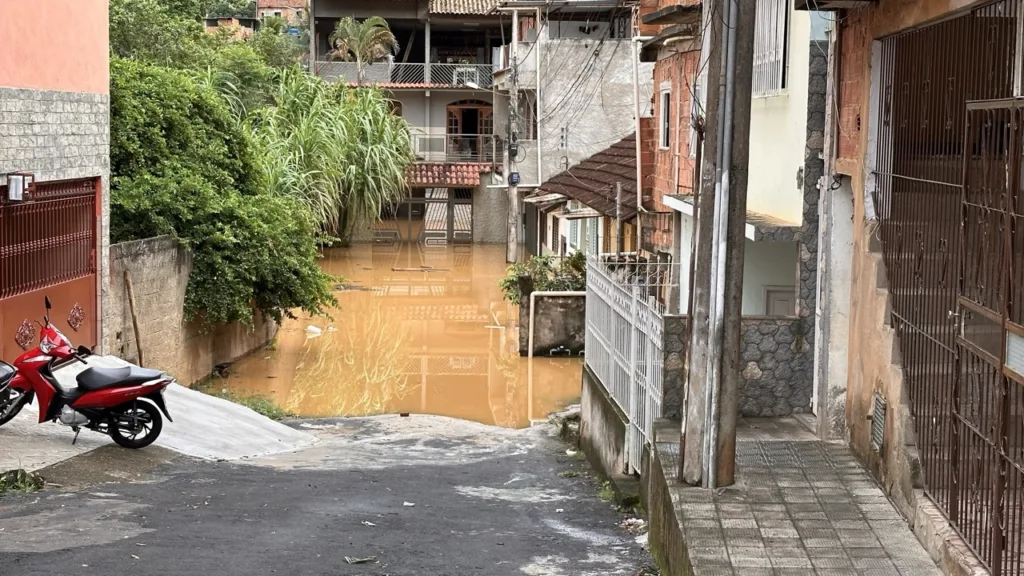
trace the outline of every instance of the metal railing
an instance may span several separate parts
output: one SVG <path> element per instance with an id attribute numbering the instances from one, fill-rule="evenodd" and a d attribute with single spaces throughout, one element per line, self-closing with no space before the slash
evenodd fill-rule
<path id="1" fill-rule="evenodd" d="M 613 254 L 591 255 L 587 262 L 585 362 L 601 384 L 629 419 L 626 442 L 628 463 L 632 472 L 640 472 L 643 450 L 651 443 L 653 421 L 662 415 L 663 369 L 663 319 L 666 309 L 658 295 L 665 292 L 672 278 L 670 264 L 638 262 L 635 256 L 624 254 L 617 259 Z"/>
<path id="2" fill-rule="evenodd" d="M 503 142 L 494 135 L 476 135 L 468 134 L 454 135 L 429 133 L 413 128 L 414 151 L 418 160 L 429 162 L 470 162 L 487 163 L 496 161 L 501 159 L 503 155 Z"/>
<path id="3" fill-rule="evenodd" d="M 463 64 L 378 62 L 362 66 L 362 80 L 363 84 L 392 84 L 464 87 L 471 89 L 489 89 L 493 82 L 493 66 L 489 64 Z M 339 61 L 318 61 L 316 65 L 317 74 L 325 80 L 355 82 L 359 81 L 359 70 L 356 63 Z"/>

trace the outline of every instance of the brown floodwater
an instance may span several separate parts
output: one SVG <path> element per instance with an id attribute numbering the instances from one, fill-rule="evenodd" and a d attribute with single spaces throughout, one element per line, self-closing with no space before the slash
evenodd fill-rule
<path id="1" fill-rule="evenodd" d="M 339 306 L 330 311 L 331 318 L 303 316 L 283 323 L 273 346 L 250 355 L 231 367 L 224 386 L 235 393 L 268 395 L 281 408 L 304 417 L 350 416 L 408 412 L 449 416 L 507 427 L 525 427 L 579 398 L 582 364 L 581 359 L 523 358 L 518 355 L 517 309 L 503 300 L 497 281 L 505 274 L 504 246 L 429 247 L 415 244 L 361 246 L 327 250 L 320 264 L 327 273 L 345 278 L 334 290 Z"/>

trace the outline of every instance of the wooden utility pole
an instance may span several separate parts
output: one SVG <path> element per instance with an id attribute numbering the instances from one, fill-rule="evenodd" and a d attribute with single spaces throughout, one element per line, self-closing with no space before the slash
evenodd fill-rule
<path id="1" fill-rule="evenodd" d="M 510 50 L 510 74 L 509 117 L 509 143 L 508 149 L 509 178 L 518 173 L 517 165 L 518 145 L 519 82 L 518 71 L 518 53 L 519 29 L 518 10 L 514 10 L 512 18 L 512 34 Z M 514 263 L 518 260 L 519 230 L 522 218 L 517 184 L 510 179 L 508 187 L 507 255 L 506 259 L 507 263 Z M 539 139 L 537 143 L 540 146 Z"/>
<path id="2" fill-rule="evenodd" d="M 715 0 L 704 5 L 712 11 L 705 15 L 705 34 L 711 35 L 701 62 L 708 67 L 705 145 L 701 170 L 702 180 L 697 223 L 699 249 L 695 270 L 687 402 L 681 439 L 680 478 L 686 483 L 714 488 L 734 483 L 736 428 L 738 408 L 743 260 L 745 236 L 753 41 L 755 25 L 755 3 L 738 0 Z"/>

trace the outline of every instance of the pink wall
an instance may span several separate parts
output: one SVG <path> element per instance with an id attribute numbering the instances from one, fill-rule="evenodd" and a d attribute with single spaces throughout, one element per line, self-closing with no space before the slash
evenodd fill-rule
<path id="1" fill-rule="evenodd" d="M 108 93 L 109 86 L 108 0 L 0 0 L 0 87 L 10 87 L 97 93 Z"/>

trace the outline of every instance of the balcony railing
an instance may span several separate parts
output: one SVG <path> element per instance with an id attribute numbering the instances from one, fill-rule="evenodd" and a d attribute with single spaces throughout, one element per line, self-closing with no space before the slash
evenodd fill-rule
<path id="1" fill-rule="evenodd" d="M 415 155 L 419 161 L 430 162 L 463 162 L 488 163 L 500 160 L 503 155 L 503 145 L 500 139 L 493 135 L 457 135 L 418 133 L 413 128 L 413 140 Z"/>
<path id="2" fill-rule="evenodd" d="M 493 81 L 493 66 L 489 64 L 461 64 L 379 62 L 363 66 L 363 84 L 418 85 L 464 87 L 472 89 L 490 89 Z M 349 82 L 358 82 L 358 66 L 353 62 L 319 61 L 316 68 L 319 76 L 329 81 L 343 80 Z"/>

